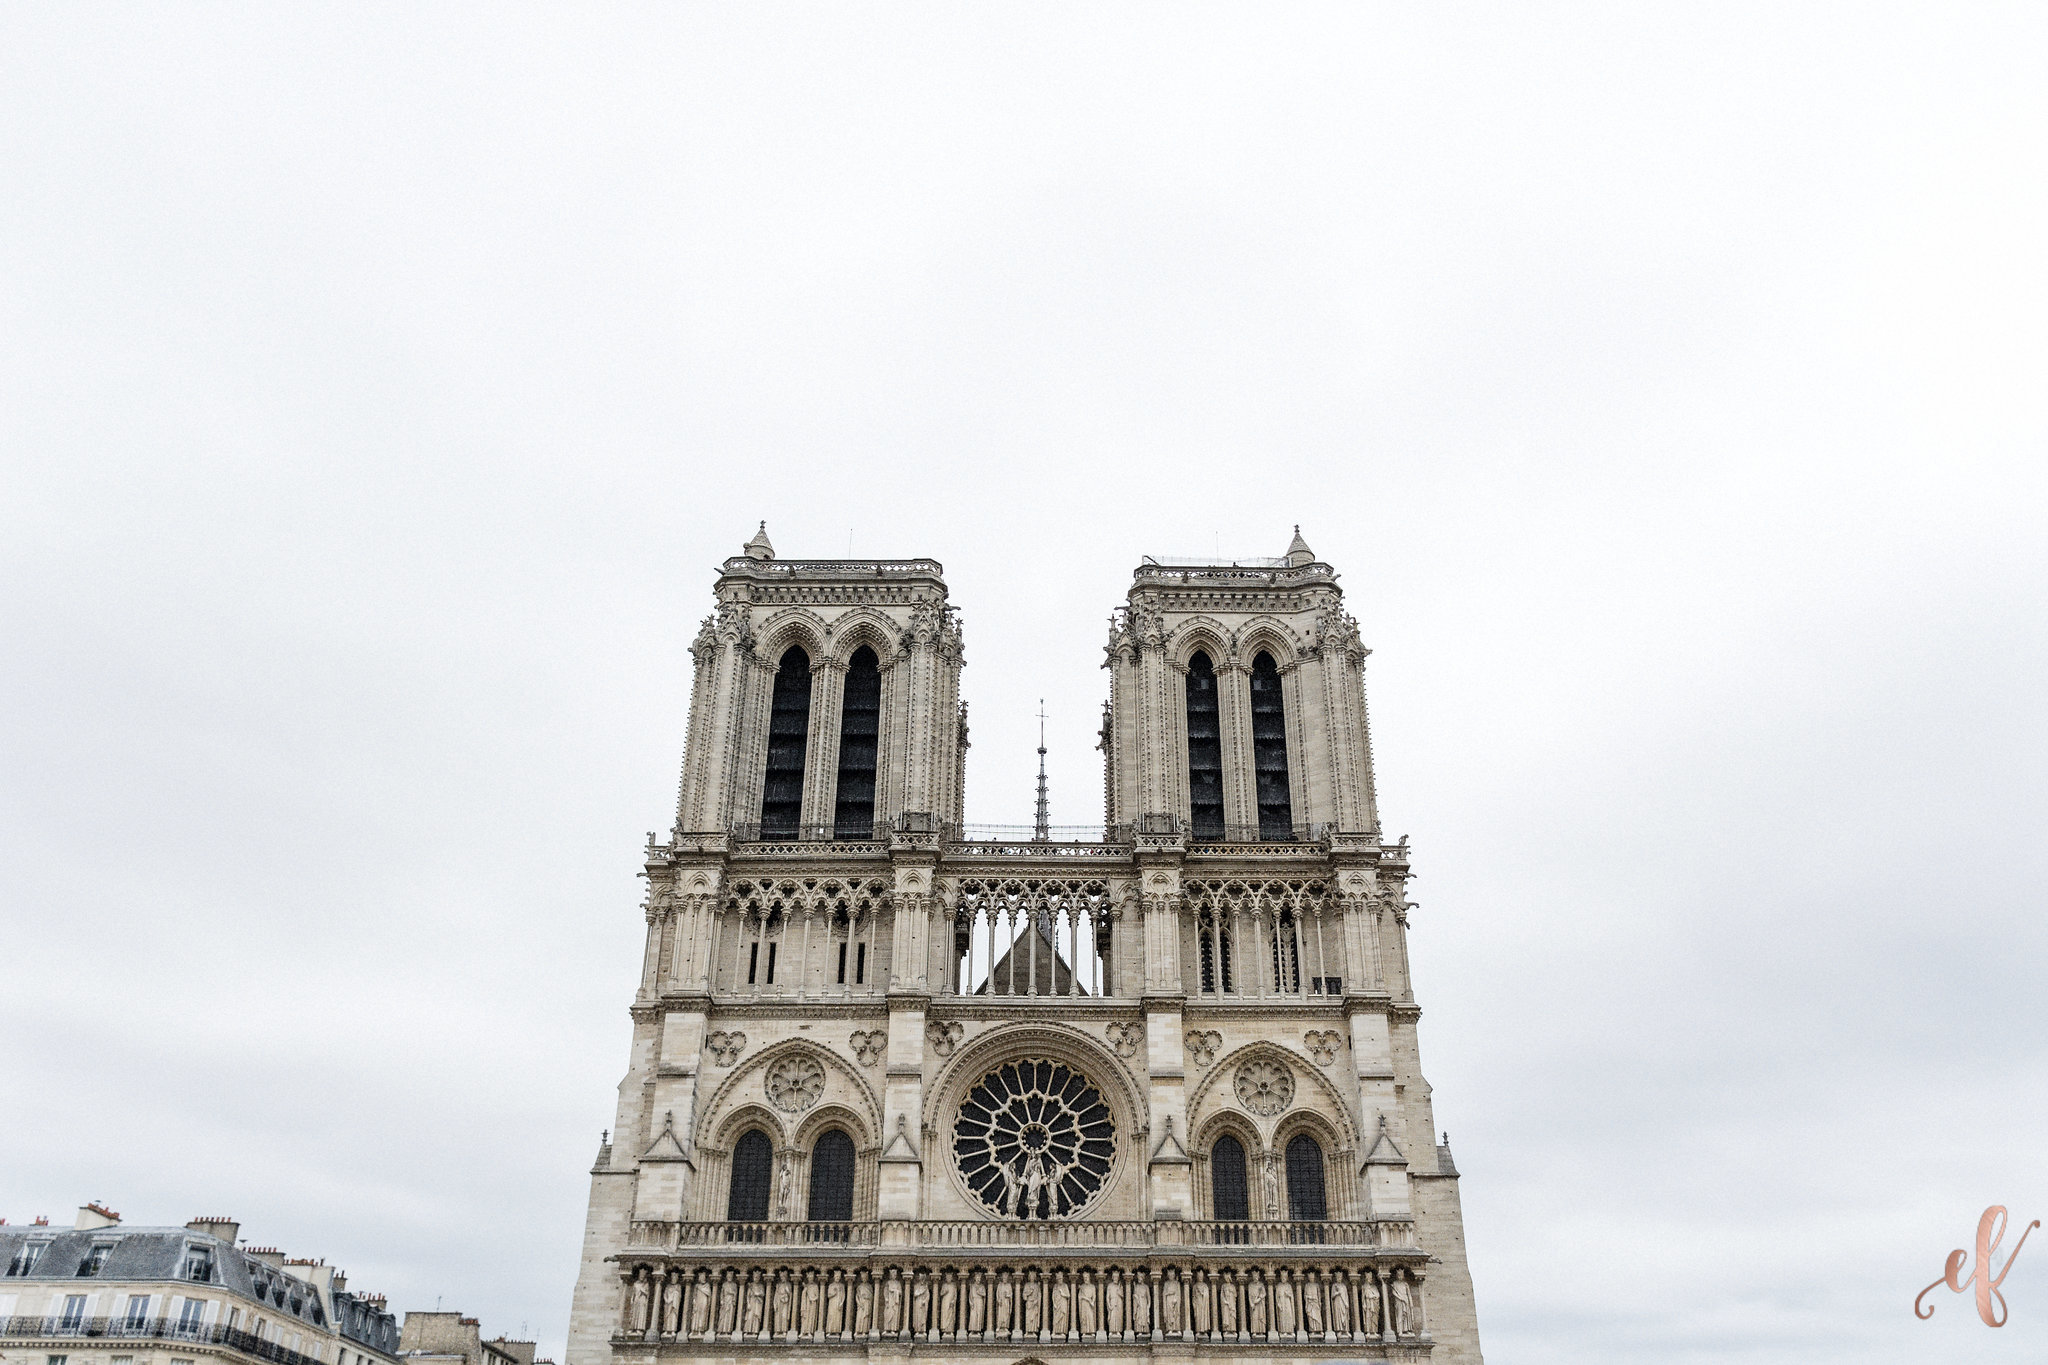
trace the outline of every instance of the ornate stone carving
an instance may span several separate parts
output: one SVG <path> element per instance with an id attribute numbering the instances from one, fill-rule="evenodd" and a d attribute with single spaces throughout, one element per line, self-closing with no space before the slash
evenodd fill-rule
<path id="1" fill-rule="evenodd" d="M 1185 1034 L 1184 1043 L 1189 1056 L 1197 1065 L 1206 1066 L 1214 1061 L 1216 1052 L 1222 1041 L 1221 1033 L 1214 1031 L 1193 1030 Z"/>
<path id="2" fill-rule="evenodd" d="M 1291 1071 L 1283 1062 L 1272 1058 L 1256 1058 L 1240 1065 L 1235 1078 L 1235 1090 L 1240 1103 L 1250 1112 L 1263 1117 L 1272 1117 L 1282 1112 L 1292 1102 L 1295 1086 Z"/>
<path id="3" fill-rule="evenodd" d="M 1106 1036 L 1119 1056 L 1128 1059 L 1136 1056 L 1145 1046 L 1146 1034 L 1144 1024 L 1136 1022 L 1112 1022 L 1106 1026 Z"/>
<path id="4" fill-rule="evenodd" d="M 1341 1033 L 1333 1030 L 1311 1030 L 1304 1034 L 1304 1042 L 1312 1059 L 1319 1065 L 1327 1067 L 1332 1064 L 1343 1041 Z"/>
<path id="5" fill-rule="evenodd" d="M 942 1058 L 950 1056 L 964 1036 L 964 1026 L 961 1022 L 932 1020 L 927 1022 L 926 1035 L 928 1043 L 936 1055 Z"/>
<path id="6" fill-rule="evenodd" d="M 816 1058 L 804 1053 L 797 1053 L 780 1058 L 768 1068 L 765 1078 L 765 1090 L 771 1102 L 786 1112 L 799 1113 L 813 1106 L 822 1095 L 825 1079 L 823 1067 Z"/>
<path id="7" fill-rule="evenodd" d="M 865 1067 L 873 1067 L 887 1052 L 887 1031 L 878 1030 L 856 1030 L 849 1036 L 849 1044 L 858 1062 Z"/>
<path id="8" fill-rule="evenodd" d="M 707 1052 L 715 1064 L 724 1067 L 731 1067 L 743 1053 L 747 1042 L 744 1032 L 730 1032 L 716 1031 L 708 1035 L 705 1045 Z"/>
<path id="9" fill-rule="evenodd" d="M 1004 1218 L 1050 1218 L 1071 1216 L 1101 1190 L 1115 1156 L 1115 1128 L 1107 1105 L 1090 1081 L 1063 1064 L 1047 1060 L 1020 1060 L 999 1065 L 977 1082 L 962 1102 L 953 1135 L 954 1156 L 963 1180 L 984 1205 Z"/>

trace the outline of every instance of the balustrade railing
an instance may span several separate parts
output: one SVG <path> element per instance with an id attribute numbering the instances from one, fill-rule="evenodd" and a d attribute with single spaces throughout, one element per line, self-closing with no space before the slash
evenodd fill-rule
<path id="1" fill-rule="evenodd" d="M 828 1222 L 687 1222 L 636 1220 L 631 1224 L 625 1254 L 663 1255 L 717 1250 L 737 1253 L 832 1246 L 940 1251 L 961 1248 L 1028 1248 L 1085 1253 L 1092 1250 L 1271 1249 L 1314 1247 L 1366 1250 L 1413 1249 L 1411 1226 L 1396 1222 L 1280 1220 L 1058 1220 L 992 1219 Z"/>
<path id="2" fill-rule="evenodd" d="M 163 1316 L 136 1323 L 125 1318 L 91 1317 L 69 1317 L 62 1315 L 17 1315 L 0 1320 L 5 1336 L 12 1338 L 100 1338 L 124 1340 L 157 1339 L 203 1345 L 225 1345 L 241 1353 L 281 1365 L 321 1365 L 317 1358 L 297 1352 L 242 1330 L 221 1325 L 194 1325 Z"/>

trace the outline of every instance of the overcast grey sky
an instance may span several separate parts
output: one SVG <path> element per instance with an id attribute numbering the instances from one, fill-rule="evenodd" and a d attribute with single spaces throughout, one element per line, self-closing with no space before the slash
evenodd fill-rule
<path id="1" fill-rule="evenodd" d="M 0 1214 L 18 1222 L 102 1197 L 137 1222 L 233 1213 L 252 1239 L 337 1262 L 400 1309 L 455 1307 L 560 1354 L 592 1158 L 624 1065 L 639 939 L 637 850 L 673 817 L 691 640 L 715 569 L 763 519 L 783 555 L 926 554 L 942 560 L 967 629 L 971 820 L 1029 820 L 1037 698 L 1048 705 L 1055 819 L 1099 819 L 1103 625 L 1140 553 L 1280 554 L 1294 524 L 1343 577 L 1366 638 L 1383 812 L 1417 849 L 1415 940 L 1426 1069 L 1459 1160 L 1484 1344 L 1495 1362 L 2021 1360 L 2048 1347 L 2048 1241 L 2022 1252 L 1997 1333 L 1945 1290 L 1925 1324 L 1908 1307 L 1989 1202 L 2048 1219 L 2043 810 L 2047 810 L 2048 22 L 2040 5 L 1638 6 L 15 6 L 0 9 L 0 1071 Z"/>

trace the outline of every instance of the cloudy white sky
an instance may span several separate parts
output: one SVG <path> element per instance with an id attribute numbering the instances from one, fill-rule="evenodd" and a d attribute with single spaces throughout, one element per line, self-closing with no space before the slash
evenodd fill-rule
<path id="1" fill-rule="evenodd" d="M 971 820 L 1029 820 L 1036 702 L 1048 705 L 1055 819 L 1098 819 L 1103 625 L 1140 553 L 1279 554 L 1294 524 L 1343 577 L 1367 639 L 1383 811 L 1417 848 L 1415 953 L 1427 1070 L 1460 1163 L 1484 1343 L 1495 1362 L 2022 1360 L 2048 1348 L 2048 1241 L 2022 1252 L 1997 1333 L 1945 1290 L 1929 1323 L 1907 1307 L 1990 1202 L 2048 1219 L 2043 811 L 2047 811 L 2048 24 L 2039 5 L 1220 7 L 196 5 L 0 9 L 0 1079 L 0 1214 L 18 1222 L 96 1197 L 148 1224 L 229 1212 L 253 1239 L 336 1262 L 401 1308 L 455 1307 L 560 1354 L 591 1161 L 623 1067 L 639 937 L 637 849 L 672 816 L 690 641 L 716 567 L 764 519 L 784 555 L 925 554 L 942 560 L 967 627 Z"/>

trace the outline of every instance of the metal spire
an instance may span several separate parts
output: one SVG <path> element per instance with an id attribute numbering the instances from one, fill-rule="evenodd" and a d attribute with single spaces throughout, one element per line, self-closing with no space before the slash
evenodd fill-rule
<path id="1" fill-rule="evenodd" d="M 1034 841 L 1049 842 L 1049 806 L 1045 758 L 1047 751 L 1045 744 L 1045 719 L 1044 702 L 1041 698 L 1040 720 L 1041 724 L 1040 743 L 1037 750 L 1040 762 L 1038 777 Z"/>

